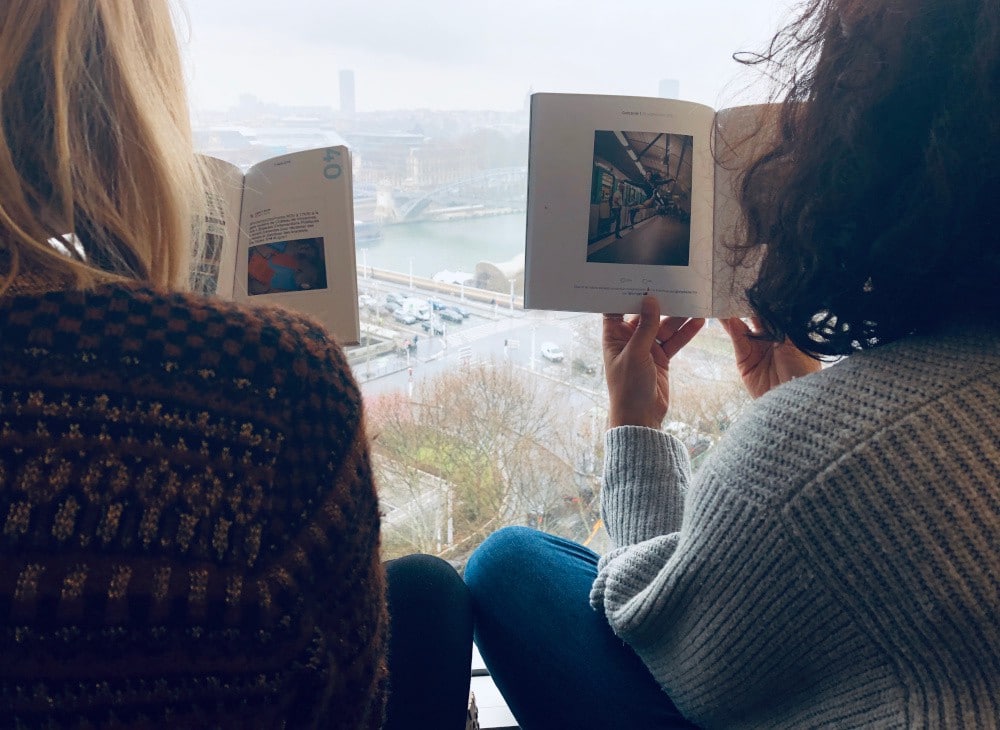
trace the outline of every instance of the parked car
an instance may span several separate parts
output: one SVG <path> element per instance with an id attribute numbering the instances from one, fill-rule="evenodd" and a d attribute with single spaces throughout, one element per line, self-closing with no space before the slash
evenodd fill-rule
<path id="1" fill-rule="evenodd" d="M 401 309 L 415 316 L 417 320 L 430 320 L 432 310 L 426 300 L 416 297 L 407 297 L 402 300 Z"/>
<path id="2" fill-rule="evenodd" d="M 375 310 L 377 305 L 377 300 L 372 296 L 368 294 L 360 294 L 358 300 L 360 308 L 365 308 Z"/>
<path id="3" fill-rule="evenodd" d="M 396 307 L 403 305 L 403 297 L 393 292 L 390 292 L 386 294 L 385 300 L 387 304 L 394 304 L 398 306 Z"/>
<path id="4" fill-rule="evenodd" d="M 446 307 L 438 312 L 439 317 L 444 320 L 455 323 L 460 323 L 464 321 L 464 317 L 454 309 L 450 307 Z"/>
<path id="5" fill-rule="evenodd" d="M 464 319 L 469 317 L 471 313 L 466 309 L 458 305 L 450 305 L 450 309 L 454 311 Z"/>
<path id="6" fill-rule="evenodd" d="M 440 311 L 445 309 L 450 306 L 438 300 L 428 300 L 434 312 L 435 311 Z"/>
<path id="7" fill-rule="evenodd" d="M 540 352 L 542 357 L 551 362 L 562 362 L 565 356 L 561 348 L 554 343 L 548 342 L 541 345 Z"/>
<path id="8" fill-rule="evenodd" d="M 417 322 L 416 316 L 411 313 L 398 308 L 393 313 L 394 320 L 407 325 L 411 325 Z"/>
<path id="9" fill-rule="evenodd" d="M 421 324 L 422 329 L 426 332 L 436 335 L 444 335 L 444 328 L 442 324 L 438 322 L 423 321 Z"/>
<path id="10" fill-rule="evenodd" d="M 587 375 L 593 375 L 597 373 L 599 365 L 583 358 L 578 357 L 573 359 L 572 364 L 573 371 L 579 373 Z"/>

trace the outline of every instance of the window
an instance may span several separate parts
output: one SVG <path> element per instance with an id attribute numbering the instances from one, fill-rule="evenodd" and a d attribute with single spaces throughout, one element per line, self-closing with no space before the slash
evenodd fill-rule
<path id="1" fill-rule="evenodd" d="M 464 0 L 322 2 L 318 0 L 200 0 L 187 5 L 188 64 L 196 142 L 201 151 L 245 166 L 286 151 L 345 143 L 352 151 L 362 344 L 348 353 L 365 395 L 385 518 L 386 555 L 425 550 L 461 564 L 480 539 L 504 524 L 530 524 L 604 549 L 598 502 L 606 410 L 597 316 L 524 310 L 520 307 L 528 134 L 527 98 L 532 90 L 682 97 L 715 106 L 756 99 L 760 91 L 730 58 L 735 51 L 761 48 L 778 19 L 775 4 L 761 0 L 717 0 L 687 4 L 633 0 L 614 3 L 468 2 Z M 672 369 L 673 401 L 667 427 L 686 442 L 694 459 L 702 458 L 744 403 L 722 328 L 709 325 Z M 609 179 L 595 171 L 593 199 L 607 201 Z"/>

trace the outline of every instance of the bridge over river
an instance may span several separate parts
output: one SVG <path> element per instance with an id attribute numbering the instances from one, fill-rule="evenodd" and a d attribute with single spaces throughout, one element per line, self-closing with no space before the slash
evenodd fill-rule
<path id="1" fill-rule="evenodd" d="M 524 210 L 526 200 L 527 168 L 522 166 L 490 169 L 478 174 L 455 180 L 415 194 L 398 190 L 378 189 L 375 213 L 377 218 L 386 222 L 407 222 L 421 220 L 442 220 Z"/>

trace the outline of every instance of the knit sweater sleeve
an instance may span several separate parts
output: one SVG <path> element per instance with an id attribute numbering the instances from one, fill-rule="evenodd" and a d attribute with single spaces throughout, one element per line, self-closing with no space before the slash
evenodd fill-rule
<path id="1" fill-rule="evenodd" d="M 614 612 L 628 609 L 628 604 L 649 585 L 651 578 L 670 557 L 677 546 L 676 533 L 683 515 L 683 499 L 690 473 L 690 463 L 685 449 L 677 439 L 661 431 L 637 426 L 626 426 L 609 430 L 606 435 L 604 482 L 601 497 L 601 514 L 614 547 L 599 560 L 599 573 L 591 592 L 591 604 L 596 609 Z M 619 580 L 629 587 L 622 594 L 615 586 Z M 613 625 L 617 634 L 626 627 Z"/>
<path id="2" fill-rule="evenodd" d="M 606 435 L 605 482 L 602 493 L 602 518 L 615 546 L 631 545 L 655 536 L 675 532 L 680 526 L 683 513 L 683 502 L 690 478 L 690 462 L 685 447 L 677 438 L 658 430 L 633 426 L 611 429 Z"/>
<path id="3" fill-rule="evenodd" d="M 591 592 L 591 604 L 596 609 L 614 612 L 628 609 L 629 600 L 642 592 L 659 569 L 672 556 L 677 544 L 677 534 L 683 513 L 683 500 L 690 474 L 690 465 L 686 450 L 676 438 L 659 430 L 634 426 L 626 426 L 609 430 L 606 435 L 604 484 L 601 495 L 601 514 L 614 547 L 599 560 L 599 573 Z M 619 580 L 629 587 L 622 594 L 614 587 Z M 626 627 L 613 625 L 617 633 Z M 636 543 L 643 543 L 637 550 Z"/>
<path id="4" fill-rule="evenodd" d="M 623 428 L 608 432 L 602 507 L 607 528 L 615 546 L 601 558 L 591 594 L 591 606 L 604 613 L 614 632 L 634 649 L 682 712 L 703 726 L 736 727 L 752 723 L 761 698 L 778 691 L 796 692 L 789 679 L 771 671 L 774 656 L 786 650 L 775 637 L 818 632 L 816 605 L 824 602 L 808 573 L 797 566 L 784 529 L 751 489 L 736 489 L 725 469 L 703 468 L 689 492 L 690 466 L 683 444 L 669 435 L 649 429 Z M 749 443 L 743 440 L 729 446 L 739 450 Z"/>

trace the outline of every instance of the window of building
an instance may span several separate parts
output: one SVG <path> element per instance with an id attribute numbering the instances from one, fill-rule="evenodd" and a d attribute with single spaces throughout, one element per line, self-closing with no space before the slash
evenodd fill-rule
<path id="1" fill-rule="evenodd" d="M 743 73 L 731 54 L 763 47 L 782 10 L 763 0 L 716 0 L 687 4 L 632 0 L 574 3 L 507 0 L 503 3 L 450 0 L 328 3 L 320 0 L 199 0 L 186 6 L 186 45 L 196 143 L 200 151 L 244 166 L 287 151 L 346 143 L 352 152 L 362 344 L 348 353 L 363 390 L 385 516 L 384 544 L 388 556 L 418 551 L 440 554 L 460 565 L 483 537 L 504 524 L 526 524 L 577 539 L 600 551 L 605 544 L 598 506 L 606 406 L 597 315 L 528 311 L 521 309 L 529 95 L 533 91 L 675 96 L 720 107 L 758 99 L 763 91 L 760 77 Z M 709 325 L 673 367 L 674 395 L 668 424 L 699 460 L 745 403 L 722 328 Z"/>

